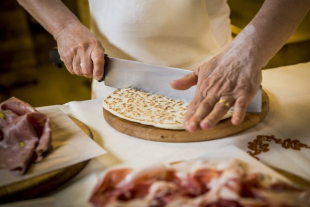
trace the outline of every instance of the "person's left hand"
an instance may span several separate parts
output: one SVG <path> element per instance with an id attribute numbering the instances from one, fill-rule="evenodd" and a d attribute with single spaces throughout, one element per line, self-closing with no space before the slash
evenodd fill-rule
<path id="1" fill-rule="evenodd" d="M 237 50 L 233 46 L 202 65 L 192 73 L 187 75 L 180 79 L 172 81 L 171 85 L 174 89 L 185 90 L 197 84 L 195 95 L 188 108 L 185 116 L 184 125 L 185 129 L 190 132 L 194 132 L 198 130 L 208 130 L 215 126 L 231 107 L 234 107 L 233 116 L 231 122 L 235 125 L 239 125 L 244 119 L 247 107 L 249 103 L 254 97 L 259 88 L 262 79 L 261 68 L 261 64 L 247 52 L 236 52 Z"/>

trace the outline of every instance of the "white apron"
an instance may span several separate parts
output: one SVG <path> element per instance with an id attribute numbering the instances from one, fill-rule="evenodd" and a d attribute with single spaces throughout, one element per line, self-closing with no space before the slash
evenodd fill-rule
<path id="1" fill-rule="evenodd" d="M 200 65 L 204 60 L 208 59 L 231 41 L 231 37 L 229 15 L 229 9 L 226 0 L 89 0 L 91 18 L 92 20 L 91 27 L 92 31 L 102 43 L 105 49 L 107 54 L 111 57 L 133 60 L 159 65 L 188 69 L 192 70 Z M 106 94 L 99 91 L 109 90 L 104 84 L 93 81 L 92 89 L 97 98 L 101 98 L 101 94 Z"/>

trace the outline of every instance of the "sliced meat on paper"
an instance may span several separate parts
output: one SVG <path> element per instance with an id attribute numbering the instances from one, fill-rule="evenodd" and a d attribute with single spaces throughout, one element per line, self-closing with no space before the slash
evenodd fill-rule
<path id="1" fill-rule="evenodd" d="M 1 112 L 0 121 L 0 168 L 10 170 L 16 172 L 16 174 L 24 174 L 29 166 L 30 162 L 39 162 L 43 157 L 44 153 L 50 149 L 51 145 L 51 130 L 49 118 L 45 114 L 40 113 L 28 104 L 14 97 L 13 97 L 0 104 L 0 114 Z"/>
<path id="2" fill-rule="evenodd" d="M 125 169 L 119 169 L 107 172 L 104 178 L 105 179 L 102 179 L 100 183 L 98 183 L 94 190 L 90 199 L 90 202 L 97 206 L 98 205 L 99 206 L 107 204 L 111 202 L 115 201 L 117 196 L 115 192 L 115 186 L 119 184 L 132 170 L 128 168 L 123 168 Z"/>
<path id="3" fill-rule="evenodd" d="M 275 178 L 265 173 L 249 169 L 246 163 L 240 160 L 230 158 L 223 160 L 198 160 L 186 161 L 170 165 L 154 165 L 150 167 L 138 169 L 127 168 L 114 169 L 107 172 L 103 178 L 98 183 L 89 200 L 95 207 L 136 207 L 140 206 L 159 207 L 231 207 L 278 206 L 297 207 L 309 206 L 310 196 L 307 189 L 298 188 Z"/>

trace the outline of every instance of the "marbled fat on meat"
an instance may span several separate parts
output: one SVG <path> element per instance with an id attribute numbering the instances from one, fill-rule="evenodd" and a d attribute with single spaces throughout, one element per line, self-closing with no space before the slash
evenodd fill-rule
<path id="1" fill-rule="evenodd" d="M 51 132 L 50 121 L 48 117 L 38 111 L 28 104 L 14 97 L 13 97 L 0 104 L 0 110 L 2 115 L 0 118 L 0 169 L 8 169 L 20 175 L 24 174 L 29 166 L 31 162 L 38 162 L 43 159 L 43 155 L 51 148 Z"/>
<path id="2" fill-rule="evenodd" d="M 274 179 L 267 174 L 249 169 L 245 162 L 235 159 L 229 159 L 220 161 L 206 160 L 187 161 L 180 163 L 169 165 L 154 165 L 150 167 L 139 169 L 133 169 L 127 168 L 108 171 L 101 181 L 97 185 L 92 194 L 89 201 L 96 207 L 137 207 L 141 206 L 150 207 L 252 207 L 273 206 L 300 207 L 309 206 L 310 196 L 304 195 L 305 200 L 300 197 L 307 190 L 300 188 L 290 187 L 290 184 Z"/>

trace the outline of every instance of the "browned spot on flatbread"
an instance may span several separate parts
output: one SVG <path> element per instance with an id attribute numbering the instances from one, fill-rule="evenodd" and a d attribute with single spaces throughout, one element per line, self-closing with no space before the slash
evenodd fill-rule
<path id="1" fill-rule="evenodd" d="M 115 91 L 105 99 L 103 101 L 103 106 L 106 110 L 115 115 L 119 117 L 124 119 L 142 124 L 156 126 L 154 127 L 169 129 L 180 130 L 184 130 L 183 122 L 187 108 L 190 103 L 182 101 L 168 98 L 161 95 L 152 94 L 134 89 L 130 88 L 123 88 Z M 231 117 L 233 111 L 229 111 L 223 118 Z"/>

